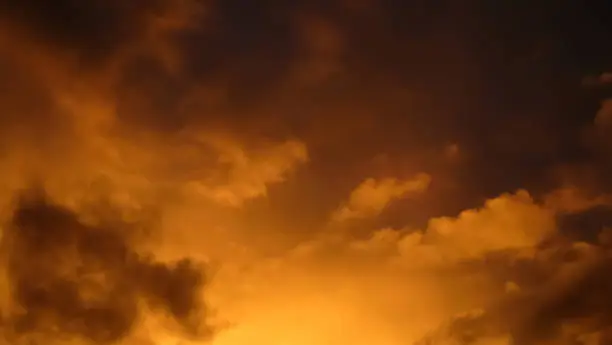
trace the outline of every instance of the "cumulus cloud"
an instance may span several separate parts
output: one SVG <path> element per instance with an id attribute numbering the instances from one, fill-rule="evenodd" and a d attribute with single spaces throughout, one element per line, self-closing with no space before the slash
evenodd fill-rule
<path id="1" fill-rule="evenodd" d="M 287 256 L 247 265 L 245 271 L 223 272 L 217 288 L 221 289 L 231 283 L 219 283 L 225 279 L 234 282 L 236 288 L 230 293 L 213 289 L 213 295 L 230 300 L 225 311 L 239 321 L 235 330 L 221 336 L 221 344 L 253 338 L 269 341 L 276 333 L 259 333 L 263 329 L 292 327 L 290 323 L 285 325 L 276 313 L 286 314 L 276 308 L 284 308 L 286 298 L 310 299 L 310 294 L 317 296 L 312 302 L 320 312 L 332 308 L 329 313 L 341 315 L 352 324 L 368 330 L 350 341 L 360 344 L 378 339 L 387 344 L 412 343 L 449 320 L 454 315 L 471 309 L 487 307 L 489 302 L 505 295 L 511 276 L 498 277 L 489 271 L 498 268 L 482 265 L 490 255 L 500 255 L 507 260 L 531 260 L 539 245 L 556 234 L 555 212 L 534 201 L 526 191 L 520 191 L 514 194 L 505 194 L 487 201 L 481 209 L 465 210 L 457 216 L 432 219 L 424 231 L 386 229 L 375 231 L 369 239 L 355 239 L 348 235 L 325 234 L 318 238 L 298 246 Z M 333 343 L 334 332 L 339 332 L 347 326 L 328 319 L 325 327 L 318 326 L 321 315 L 304 305 L 295 310 L 302 323 L 313 327 L 309 332 L 314 342 Z M 248 314 L 252 308 L 241 309 L 242 304 L 261 303 L 271 309 L 264 313 Z M 273 281 L 284 285 L 283 293 L 276 292 Z M 292 330 L 287 339 L 293 339 L 303 331 Z M 500 335 L 491 332 L 491 339 Z"/>
<path id="2" fill-rule="evenodd" d="M 157 261 L 151 254 L 141 253 L 136 243 L 146 233 L 114 219 L 102 219 L 100 225 L 89 225 L 77 214 L 70 210 L 54 204 L 38 191 L 26 194 L 19 200 L 11 220 L 2 233 L 3 269 L 4 277 L 2 337 L 11 343 L 22 344 L 53 343 L 65 341 L 82 341 L 93 344 L 111 344 L 129 338 L 139 323 L 145 301 L 149 307 L 173 318 L 184 332 L 192 336 L 209 334 L 211 330 L 206 324 L 207 310 L 201 295 L 206 280 L 203 269 L 187 257 L 173 264 Z"/>
<path id="3" fill-rule="evenodd" d="M 498 289 L 493 298 L 468 313 L 458 313 L 427 333 L 418 344 L 501 344 L 582 343 L 591 342 L 602 344 L 608 341 L 611 321 L 607 314 L 609 283 L 604 271 L 608 269 L 610 251 L 605 228 L 601 226 L 593 230 L 600 235 L 586 243 L 563 232 L 556 220 L 581 212 L 589 212 L 601 206 L 598 202 L 585 202 L 578 190 L 562 189 L 553 193 L 548 202 L 540 205 L 528 201 L 529 207 L 507 208 L 520 233 L 533 231 L 532 235 L 515 242 L 506 238 L 507 246 L 497 247 L 493 245 L 487 250 L 482 249 L 480 259 L 465 257 L 471 267 L 479 267 L 477 271 L 498 283 Z M 418 258 L 416 241 L 427 237 L 426 233 L 411 241 L 411 260 Z M 511 234 L 510 228 L 498 222 L 493 229 L 506 229 L 495 233 L 505 236 Z M 478 241 L 465 233 L 463 237 L 471 246 L 478 247 Z M 517 200 L 529 201 L 528 196 L 524 191 L 516 194 Z M 431 241 L 428 248 L 430 253 L 438 250 L 438 242 Z M 452 253 L 453 249 L 444 245 L 442 240 L 442 253 Z M 506 195 L 486 203 L 492 205 L 510 196 Z M 484 216 L 488 212 L 483 209 L 480 215 L 491 220 L 497 217 Z M 471 230 L 478 230 L 477 222 L 471 222 Z M 455 238 L 451 246 L 463 241 Z M 461 215 L 455 222 L 460 223 Z"/>
<path id="4" fill-rule="evenodd" d="M 223 178 L 224 182 L 214 181 L 193 181 L 190 186 L 197 192 L 217 202 L 230 206 L 239 206 L 246 200 L 267 195 L 268 185 L 283 182 L 289 173 L 293 172 L 298 165 L 305 162 L 308 158 L 306 146 L 301 142 L 293 140 L 266 146 L 259 150 L 250 150 L 225 141 L 216 142 L 212 145 L 219 151 L 218 161 L 221 166 L 228 166 L 227 177 Z"/>
<path id="5" fill-rule="evenodd" d="M 165 1 L 128 5 L 116 1 L 83 3 L 64 1 L 54 4 L 9 2 L 0 6 L 0 50 L 3 56 L 1 88 L 11 91 L 0 96 L 0 106 L 4 114 L 0 128 L 1 155 L 0 216 L 4 254 L 1 263 L 3 268 L 1 342 L 37 344 L 70 342 L 100 344 L 144 342 L 151 345 L 162 332 L 185 341 L 209 336 L 213 332 L 207 323 L 209 312 L 202 290 L 208 284 L 207 267 L 196 260 L 219 254 L 213 250 L 202 254 L 202 248 L 232 248 L 230 239 L 213 231 L 224 216 L 220 206 L 240 207 L 245 201 L 267 196 L 269 185 L 282 183 L 309 157 L 305 142 L 290 135 L 265 136 L 232 121 L 218 121 L 232 110 L 211 108 L 223 100 L 201 79 L 191 78 L 192 62 L 181 46 L 196 35 L 206 35 L 206 17 L 213 9 L 198 1 Z M 44 191 L 45 196 L 18 198 L 34 184 Z M 192 246 L 179 248 L 180 241 L 164 241 L 187 236 Z M 195 210 L 185 221 L 183 210 Z M 62 23 L 56 18 L 73 18 Z M 233 249 L 223 257 L 237 254 Z"/>
<path id="6" fill-rule="evenodd" d="M 517 294 L 531 296 L 535 283 L 529 283 L 530 270 L 551 269 L 560 271 L 558 259 L 564 245 L 556 244 L 546 250 L 540 249 L 542 245 L 557 237 L 556 211 L 537 202 L 524 190 L 511 194 L 504 194 L 489 200 L 481 208 L 466 210 L 455 217 L 441 217 L 432 219 L 423 231 L 408 228 L 397 230 L 390 228 L 374 231 L 369 239 L 357 239 L 348 234 L 323 234 L 318 238 L 302 243 L 286 255 L 244 265 L 242 269 L 222 270 L 211 293 L 226 306 L 225 314 L 238 321 L 234 329 L 220 335 L 219 344 L 230 344 L 255 339 L 259 342 L 268 342 L 277 336 L 288 341 L 304 339 L 305 343 L 334 343 L 349 324 L 364 329 L 353 336 L 344 334 L 341 339 L 358 344 L 369 343 L 377 339 L 385 344 L 425 343 L 438 344 L 452 341 L 483 344 L 510 344 L 514 335 L 500 323 L 484 322 L 484 314 L 495 313 L 506 322 L 527 322 L 527 313 L 514 319 L 511 312 L 497 305 Z M 297 318 L 308 330 L 294 328 L 291 318 Z M 566 252 L 579 253 L 581 248 L 569 246 Z M 290 314 L 284 312 L 288 303 L 295 305 Z M 275 284 L 283 284 L 283 292 L 276 291 Z M 271 332 L 264 329 L 287 330 Z M 231 291 L 223 290 L 233 285 Z"/>
<path id="7" fill-rule="evenodd" d="M 392 201 L 424 192 L 429 185 L 431 178 L 429 175 L 421 173 L 410 179 L 405 180 L 401 180 L 394 178 L 386 178 L 380 179 L 368 178 L 355 188 L 350 194 L 348 201 L 334 212 L 331 217 L 333 221 L 340 222 L 352 219 L 367 218 L 378 216 Z"/>
<path id="8" fill-rule="evenodd" d="M 520 191 L 515 194 L 506 194 L 487 201 L 482 209 L 466 210 L 462 212 L 455 218 L 449 217 L 435 218 L 430 220 L 425 231 L 413 233 L 408 235 L 398 243 L 401 253 L 409 257 L 418 251 L 429 252 L 440 260 L 462 260 L 483 258 L 488 253 L 506 250 L 516 250 L 532 248 L 555 232 L 555 221 L 553 212 L 535 203 L 529 194 L 525 191 Z"/>
<path id="9" fill-rule="evenodd" d="M 424 2 L 410 10 L 399 3 L 362 0 L 271 2 L 165 0 L 145 1 L 7 1 L 0 5 L 0 222 L 2 232 L 0 343 L 148 344 L 202 343 L 196 335 L 214 334 L 211 345 L 292 343 L 305 345 L 346 343 L 394 345 L 418 343 L 528 344 L 551 340 L 604 343 L 609 339 L 608 282 L 610 232 L 605 213 L 610 202 L 605 164 L 588 166 L 605 176 L 587 187 L 572 180 L 551 187 L 543 176 L 585 149 L 572 142 L 578 123 L 565 124 L 548 105 L 575 101 L 557 78 L 557 64 L 539 55 L 538 59 L 504 55 L 497 49 L 473 49 L 472 28 L 496 24 L 481 39 L 497 42 L 507 38 L 506 20 L 491 20 L 487 9 L 451 6 L 440 11 Z M 590 123 L 598 147 L 609 141 L 608 100 Z M 359 225 L 361 232 L 328 231 L 331 225 Z M 539 46 L 531 33 L 509 41 Z M 604 74 L 592 81 L 602 93 L 610 77 Z M 34 184 L 44 191 L 44 197 L 22 193 Z M 417 205 L 404 206 L 399 200 L 412 197 Z M 457 114 L 470 114 L 469 121 L 457 121 Z M 538 96 L 549 89 L 554 101 Z M 405 178 L 416 168 L 428 172 Z M 494 124 L 482 114 L 497 113 Z M 509 50 L 524 50 L 513 43 L 504 45 Z M 221 330 L 210 326 L 213 322 L 230 326 Z M 524 67 L 541 58 L 543 65 Z M 532 150 L 534 141 L 547 149 Z M 528 128 L 517 138 L 516 128 Z"/>
<path id="10" fill-rule="evenodd" d="M 302 277 L 313 270 L 317 272 L 314 279 L 300 282 L 305 289 L 317 289 L 329 279 L 335 284 L 348 284 L 353 297 L 356 305 L 363 303 L 369 311 L 377 310 L 377 316 L 356 314 L 360 323 L 383 319 L 389 330 L 372 330 L 402 343 L 433 344 L 528 344 L 551 340 L 564 341 L 603 337 L 610 322 L 602 313 L 606 304 L 600 294 L 609 289 L 602 272 L 608 264 L 607 243 L 604 238 L 594 244 L 577 242 L 560 232 L 556 221 L 568 212 L 554 204 L 537 202 L 527 191 L 521 190 L 512 194 L 504 194 L 489 200 L 480 208 L 465 210 L 455 217 L 432 218 L 423 231 L 408 228 L 397 230 L 390 228 L 374 231 L 369 239 L 356 239 L 325 236 L 296 248 L 291 259 L 278 262 L 266 270 L 268 279 L 278 273 L 286 277 L 288 270 L 295 270 L 297 276 Z M 402 286 L 404 293 L 392 294 L 394 306 L 386 304 L 380 294 L 390 293 L 387 284 Z M 404 322 L 388 318 L 389 314 L 401 318 Z M 392 339 L 384 343 L 397 344 Z"/>
<path id="11" fill-rule="evenodd" d="M 607 276 L 604 272 L 609 264 L 609 256 L 605 247 L 574 244 L 556 246 L 540 252 L 534 259 L 526 259 L 531 271 L 521 273 L 517 266 L 516 271 L 521 278 L 522 289 L 513 291 L 500 298 L 486 310 L 469 315 L 457 315 L 423 338 L 422 343 L 431 344 L 448 342 L 474 344 L 486 343 L 491 339 L 506 339 L 508 344 L 573 343 L 582 343 L 589 340 L 598 343 L 608 342 L 610 322 L 607 310 L 608 298 L 604 296 L 610 288 Z"/>

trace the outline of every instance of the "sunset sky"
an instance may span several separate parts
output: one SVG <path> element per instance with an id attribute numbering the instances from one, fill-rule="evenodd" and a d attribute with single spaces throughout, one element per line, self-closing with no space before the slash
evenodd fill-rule
<path id="1" fill-rule="evenodd" d="M 0 344 L 21 345 L 337 345 L 603 345 L 612 342 L 612 102 L 612 8 L 606 1 L 438 0 L 4 0 L 0 4 Z"/>

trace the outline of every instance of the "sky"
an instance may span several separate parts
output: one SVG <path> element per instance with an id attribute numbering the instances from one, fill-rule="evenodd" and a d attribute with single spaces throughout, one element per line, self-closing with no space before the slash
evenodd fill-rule
<path id="1" fill-rule="evenodd" d="M 607 344 L 612 341 L 612 282 L 606 273 L 612 268 L 612 98 L 612 12 L 606 1 L 448 0 L 258 0 L 6 0 L 0 4 L 0 344 L 151 345 L 326 345 L 336 344 L 425 345 L 472 345 Z"/>

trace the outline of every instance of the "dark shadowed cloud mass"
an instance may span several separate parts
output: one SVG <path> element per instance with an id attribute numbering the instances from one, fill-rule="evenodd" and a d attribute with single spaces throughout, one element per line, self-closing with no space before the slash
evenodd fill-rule
<path id="1" fill-rule="evenodd" d="M 206 282 L 202 268 L 188 258 L 174 263 L 156 262 L 151 255 L 141 254 L 135 251 L 133 242 L 137 237 L 137 231 L 126 228 L 101 228 L 83 223 L 75 213 L 60 206 L 53 205 L 35 191 L 24 196 L 17 205 L 11 223 L 4 231 L 2 246 L 6 263 L 6 278 L 10 286 L 8 297 L 13 308 L 4 311 L 3 332 L 11 343 L 21 343 L 23 337 L 32 337 L 29 343 L 70 341 L 74 337 L 93 344 L 115 343 L 128 335 L 140 320 L 141 302 L 146 302 L 151 309 L 166 313 L 177 321 L 187 333 L 195 336 L 200 332 L 210 332 L 205 324 L 206 311 L 198 293 Z"/>

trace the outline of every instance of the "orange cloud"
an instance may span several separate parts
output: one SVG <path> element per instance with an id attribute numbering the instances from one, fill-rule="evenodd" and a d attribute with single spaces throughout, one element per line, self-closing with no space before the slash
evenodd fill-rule
<path id="1" fill-rule="evenodd" d="M 424 192 L 430 184 L 431 178 L 428 174 L 421 173 L 410 179 L 404 180 L 400 180 L 393 178 L 387 178 L 379 179 L 369 178 L 364 181 L 352 191 L 347 202 L 335 211 L 331 217 L 333 222 L 341 222 L 352 219 L 377 217 L 392 201 Z"/>
<path id="2" fill-rule="evenodd" d="M 577 213 L 601 206 L 612 207 L 612 196 L 606 194 L 602 195 L 593 195 L 577 187 L 569 186 L 557 189 L 546 195 L 545 203 L 549 208 L 559 211 L 557 212 Z"/>
<path id="3" fill-rule="evenodd" d="M 414 229 L 403 229 L 397 230 L 388 228 L 375 231 L 368 240 L 351 241 L 350 247 L 358 252 L 382 255 L 401 265 L 413 268 L 454 265 L 458 262 L 483 259 L 488 254 L 510 250 L 529 252 L 544 240 L 556 233 L 555 211 L 535 202 L 526 191 L 519 191 L 514 194 L 505 194 L 487 201 L 482 208 L 462 211 L 457 217 L 440 217 L 430 219 L 426 228 L 421 231 Z"/>
<path id="4" fill-rule="evenodd" d="M 526 191 L 519 191 L 515 194 L 505 194 L 487 201 L 482 209 L 476 209 L 463 211 L 455 218 L 450 217 L 434 218 L 430 220 L 426 229 L 421 233 L 413 233 L 399 240 L 398 244 L 400 252 L 410 262 L 418 263 L 419 258 L 414 256 L 416 252 L 421 251 L 432 258 L 441 262 L 481 258 L 488 253 L 506 250 L 519 250 L 532 248 L 548 237 L 555 233 L 556 228 L 554 212 L 536 203 Z"/>
<path id="5" fill-rule="evenodd" d="M 457 313 L 483 307 L 488 299 L 507 294 L 508 280 L 497 286 L 492 275 L 477 265 L 470 269 L 469 262 L 483 262 L 488 254 L 505 252 L 512 258 L 520 258 L 527 251 L 529 258 L 543 240 L 555 234 L 555 213 L 544 206 L 537 204 L 527 192 L 519 191 L 488 200 L 482 208 L 463 211 L 456 217 L 432 218 L 424 231 L 385 229 L 373 232 L 371 238 L 359 241 L 346 234 L 342 235 L 326 233 L 310 241 L 302 243 L 286 255 L 246 264 L 244 269 L 223 270 L 211 293 L 218 304 L 226 306 L 227 317 L 237 320 L 236 329 L 221 334 L 219 340 L 222 345 L 254 339 L 263 342 L 271 341 L 276 333 L 264 330 L 291 329 L 287 334 L 281 333 L 289 341 L 304 339 L 325 343 L 336 339 L 333 335 L 346 327 L 327 319 L 325 328 L 319 324 L 323 313 L 350 315 L 351 324 L 364 329 L 364 333 L 349 339 L 356 344 L 368 343 L 376 339 L 391 345 L 415 342 Z M 508 338 L 494 334 L 482 340 L 504 343 Z M 292 317 L 302 320 L 300 324 L 309 326 L 307 331 L 286 320 Z M 298 303 L 312 294 L 318 297 L 304 305 Z M 297 305 L 287 312 L 287 305 Z M 281 290 L 276 289 L 277 284 L 284 286 Z"/>
<path id="6" fill-rule="evenodd" d="M 253 152 L 234 143 L 224 141 L 220 142 L 216 141 L 212 144 L 219 153 L 218 161 L 221 166 L 228 166 L 227 176 L 221 184 L 216 181 L 209 182 L 205 180 L 201 181 L 191 181 L 190 186 L 194 192 L 202 195 L 222 204 L 230 206 L 240 206 L 244 201 L 262 196 L 266 196 L 268 185 L 283 182 L 289 174 L 299 165 L 307 161 L 308 157 L 306 146 L 302 142 L 296 141 L 289 141 L 272 145 L 266 145 L 261 149 Z"/>
<path id="7" fill-rule="evenodd" d="M 505 344 L 521 332 L 537 334 L 533 315 L 546 315 L 549 305 L 536 286 L 560 276 L 567 266 L 588 256 L 597 263 L 609 244 L 609 233 L 601 231 L 598 243 L 575 243 L 559 234 L 555 219 L 610 204 L 611 198 L 595 185 L 592 192 L 567 186 L 542 195 L 522 190 L 490 198 L 481 207 L 473 208 L 474 194 L 496 195 L 511 171 L 503 179 L 477 161 L 482 157 L 504 158 L 511 151 L 524 173 L 522 150 L 484 152 L 503 135 L 494 131 L 483 143 L 462 138 L 461 121 L 446 121 L 444 113 L 479 113 L 470 108 L 455 109 L 471 91 L 465 68 L 463 45 L 453 26 L 448 45 L 443 31 L 414 30 L 415 43 L 399 34 L 405 16 L 386 21 L 389 4 L 366 0 L 345 0 L 299 5 L 290 2 L 271 8 L 258 4 L 247 10 L 230 1 L 165 0 L 126 6 L 121 0 L 84 2 L 60 1 L 52 7 L 35 0 L 31 8 L 16 1 L 14 16 L 0 5 L 0 74 L 9 76 L 0 82 L 1 137 L 0 231 L 15 212 L 15 196 L 36 181 L 57 206 L 67 210 L 84 229 L 102 222 L 135 224 L 153 235 L 134 245 L 134 251 L 145 252 L 161 263 L 185 256 L 212 264 L 215 270 L 203 296 L 218 313 L 219 322 L 232 325 L 210 343 L 214 345 L 273 344 L 280 341 L 304 345 L 338 343 L 396 345 L 411 344 L 439 326 L 453 325 L 440 341 L 467 334 L 474 344 Z M 167 321 L 143 307 L 141 322 L 132 327 L 124 342 L 188 343 Z M 393 214 L 393 227 L 368 229 L 369 220 L 387 221 L 381 217 L 394 201 L 430 193 L 423 201 L 434 217 L 415 227 L 407 215 Z M 339 197 L 332 186 L 318 188 L 321 181 L 350 180 L 356 176 L 395 176 L 390 172 L 417 165 L 446 181 L 430 189 L 431 176 L 423 173 L 407 178 L 369 178 L 356 185 L 349 195 Z M 604 101 L 594 123 L 598 144 L 610 142 L 610 101 Z M 360 233 L 326 231 L 331 217 L 332 226 L 351 221 L 364 229 Z M 502 321 L 503 327 L 470 329 L 490 313 Z M 0 279 L 0 299 L 7 304 L 14 303 L 10 282 Z M 385 164 L 362 164 L 378 152 L 391 152 Z M 441 65 L 435 58 L 448 52 L 461 63 Z M 606 332 L 581 323 L 578 331 L 586 335 Z M 462 93 L 448 102 L 430 102 L 451 91 Z M 502 308 L 520 297 L 525 299 L 515 313 Z M 450 213 L 435 207 L 452 199 L 457 206 Z M 289 189 L 272 193 L 293 177 L 300 180 Z M 460 184 L 466 193 L 448 193 L 447 186 Z M 606 73 L 593 82 L 600 86 L 610 81 Z M 404 66 L 425 66 L 433 70 L 401 70 Z M 474 177 L 475 184 L 464 183 L 466 174 Z M 542 133 L 528 121 L 535 137 Z M 0 343 L 7 334 L 0 323 Z M 468 123 L 489 126 L 479 118 Z M 58 24 L 57 18 L 80 19 Z M 483 310 L 477 315 L 465 315 L 469 310 Z M 47 272 L 62 275 L 57 266 Z M 563 295 L 553 301 L 563 306 Z M 560 286 L 556 280 L 546 292 Z M 434 23 L 449 23 L 441 16 Z M 426 39 L 415 37 L 426 31 Z"/>

